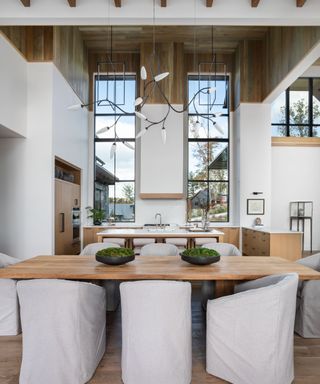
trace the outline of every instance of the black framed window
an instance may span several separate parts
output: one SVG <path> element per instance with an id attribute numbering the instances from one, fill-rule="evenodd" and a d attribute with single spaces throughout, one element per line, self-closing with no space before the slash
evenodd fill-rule
<path id="1" fill-rule="evenodd" d="M 187 212 L 188 221 L 201 221 L 205 214 L 210 222 L 229 222 L 229 116 L 228 93 L 229 82 L 228 77 L 222 76 L 209 76 L 204 75 L 200 77 L 190 75 L 188 78 L 188 93 L 190 101 L 199 89 L 210 86 L 215 90 L 210 94 L 203 93 L 196 97 L 195 102 L 190 105 L 188 113 L 188 189 Z M 215 113 L 217 117 L 208 119 Z M 215 100 L 214 105 L 211 107 L 213 100 Z"/>
<path id="2" fill-rule="evenodd" d="M 95 77 L 95 92 L 97 100 L 101 100 L 105 94 L 112 101 L 118 104 L 124 110 L 131 113 L 127 114 L 122 113 L 119 109 L 114 109 L 106 102 L 102 102 L 95 105 L 94 115 L 95 135 L 94 143 L 95 155 L 95 172 L 94 203 L 95 208 L 104 210 L 106 219 L 121 222 L 135 222 L 135 125 L 134 102 L 136 95 L 136 79 L 134 75 L 129 75 L 109 76 L 101 75 Z M 103 129 L 107 127 L 111 128 Z"/>
<path id="3" fill-rule="evenodd" d="M 320 137 L 320 78 L 299 78 L 284 92 L 276 99 L 272 105 L 272 135 L 277 137 L 282 136 L 309 137 Z"/>

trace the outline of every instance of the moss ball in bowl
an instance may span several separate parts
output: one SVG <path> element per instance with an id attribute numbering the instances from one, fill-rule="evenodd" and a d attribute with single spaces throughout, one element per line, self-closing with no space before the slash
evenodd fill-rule
<path id="1" fill-rule="evenodd" d="M 95 256 L 97 261 L 98 261 L 105 264 L 112 265 L 119 265 L 124 264 L 131 261 L 135 258 L 134 252 L 132 249 L 128 248 L 122 248 L 116 247 L 118 248 L 108 248 L 102 249 L 97 252 Z"/>
<path id="2" fill-rule="evenodd" d="M 182 260 L 195 265 L 208 265 L 219 261 L 220 259 L 220 255 L 217 251 L 213 249 L 196 247 L 197 248 L 194 248 L 188 249 L 180 253 Z"/>

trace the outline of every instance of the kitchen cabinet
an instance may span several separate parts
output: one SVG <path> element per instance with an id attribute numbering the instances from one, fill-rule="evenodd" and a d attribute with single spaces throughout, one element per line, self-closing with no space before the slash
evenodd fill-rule
<path id="1" fill-rule="evenodd" d="M 270 229 L 262 229 L 242 228 L 242 252 L 244 256 L 275 256 L 284 258 L 288 260 L 293 261 L 300 259 L 302 255 L 302 232 L 281 231 L 277 231 Z"/>
<path id="2" fill-rule="evenodd" d="M 57 177 L 55 180 L 55 254 L 59 255 L 62 254 L 78 254 L 80 251 L 80 210 L 81 202 L 80 185 Z M 75 181 L 80 181 L 77 173 L 81 171 L 75 167 L 73 170 L 69 164 L 63 168 L 64 164 L 59 159 L 59 169 L 67 169 L 66 173 L 69 179 Z M 62 175 L 64 171 L 60 171 L 60 175 Z"/>

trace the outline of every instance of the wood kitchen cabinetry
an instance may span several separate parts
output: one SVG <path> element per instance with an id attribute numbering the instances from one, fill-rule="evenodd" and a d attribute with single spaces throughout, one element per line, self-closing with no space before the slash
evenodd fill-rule
<path id="1" fill-rule="evenodd" d="M 62 254 L 78 254 L 80 251 L 80 206 L 81 202 L 80 187 L 80 169 L 73 166 L 68 163 L 64 163 L 61 159 L 56 159 L 56 167 L 59 166 L 59 173 L 56 169 L 56 175 L 61 177 L 55 179 L 55 254 L 59 255 Z M 66 175 L 66 181 L 62 178 L 64 174 Z M 67 180 L 72 180 L 72 182 Z"/>
<path id="2" fill-rule="evenodd" d="M 242 228 L 242 252 L 244 256 L 276 256 L 284 258 L 288 260 L 293 261 L 300 259 L 302 255 L 302 233 L 298 232 L 264 230 L 260 229 Z"/>

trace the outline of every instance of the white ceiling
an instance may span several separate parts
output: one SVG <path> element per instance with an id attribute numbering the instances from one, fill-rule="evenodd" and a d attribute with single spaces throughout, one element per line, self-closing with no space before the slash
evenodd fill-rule
<path id="1" fill-rule="evenodd" d="M 212 8 L 205 7 L 206 0 L 167 0 L 167 8 L 160 8 L 160 0 L 156 0 L 156 23 L 164 25 L 186 25 L 195 23 L 195 15 L 197 24 L 216 25 L 320 25 L 320 0 L 307 0 L 302 8 L 296 8 L 296 0 L 261 0 L 257 8 L 251 8 L 251 0 L 213 0 Z M 31 7 L 24 7 L 20 0 L 0 0 L 0 25 L 50 25 L 54 24 L 75 25 L 101 25 L 111 23 L 115 25 L 144 25 L 152 23 L 153 0 L 122 0 L 122 8 L 115 8 L 113 0 L 78 0 L 75 8 L 69 7 L 67 0 L 31 0 Z M 108 14 L 108 7 L 110 11 L 110 18 Z"/>

